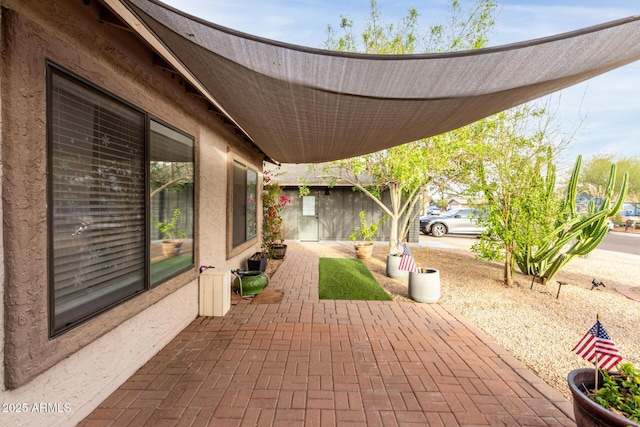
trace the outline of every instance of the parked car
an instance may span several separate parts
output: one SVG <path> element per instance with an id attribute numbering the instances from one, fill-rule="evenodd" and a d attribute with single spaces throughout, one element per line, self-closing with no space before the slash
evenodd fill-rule
<path id="1" fill-rule="evenodd" d="M 460 234 L 479 235 L 483 233 L 484 228 L 478 225 L 474 219 L 481 215 L 480 210 L 468 208 L 449 211 L 439 216 L 426 216 L 420 218 L 420 231 L 425 234 L 430 234 L 435 237 L 441 237 L 447 234 Z"/>
<path id="2" fill-rule="evenodd" d="M 436 216 L 441 214 L 441 209 L 435 206 L 432 206 L 427 209 L 426 214 L 429 216 Z"/>
<path id="3" fill-rule="evenodd" d="M 424 216 L 420 216 L 419 220 L 420 224 L 420 231 L 424 234 L 429 234 L 427 230 L 423 227 L 423 225 L 428 223 L 434 219 L 438 218 L 440 216 L 438 215 L 426 215 Z"/>

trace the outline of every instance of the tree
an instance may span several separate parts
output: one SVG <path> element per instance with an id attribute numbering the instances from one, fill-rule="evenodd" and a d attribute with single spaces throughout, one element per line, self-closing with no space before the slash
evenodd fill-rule
<path id="1" fill-rule="evenodd" d="M 333 162 L 323 170 L 330 179 L 349 183 L 375 201 L 391 220 L 390 253 L 397 253 L 398 236 L 405 236 L 412 221 L 415 217 L 416 205 L 426 191 L 427 185 L 437 177 L 445 175 L 447 170 L 453 171 L 466 140 L 465 135 L 467 127 L 456 131 L 355 158 Z M 339 37 L 333 27 L 328 26 L 328 38 L 323 47 L 334 50 L 369 53 L 406 54 L 418 52 L 475 49 L 486 45 L 488 32 L 494 25 L 492 13 L 496 6 L 494 2 L 486 0 L 477 1 L 468 12 L 464 11 L 457 0 L 452 0 L 450 26 L 432 25 L 426 35 L 419 37 L 418 12 L 413 8 L 396 25 L 384 23 L 376 1 L 371 0 L 371 9 L 360 37 L 356 36 L 354 22 L 343 16 L 340 25 L 343 35 Z M 385 191 L 390 193 L 391 207 L 385 205 L 382 198 Z"/>
<path id="2" fill-rule="evenodd" d="M 150 169 L 150 181 L 151 189 L 150 198 L 169 188 L 178 190 L 185 185 L 193 185 L 193 162 L 172 162 L 152 161 Z"/>
<path id="3" fill-rule="evenodd" d="M 619 182 L 625 172 L 629 175 L 629 183 L 628 194 L 629 202 L 634 203 L 640 203 L 640 157 L 637 156 L 617 158 L 612 155 L 596 155 L 584 164 L 580 174 L 580 190 L 594 198 L 603 199 L 605 195 L 608 184 L 611 164 L 616 164 L 617 168 L 615 179 Z"/>
<path id="4" fill-rule="evenodd" d="M 422 197 L 427 185 L 434 175 L 441 173 L 452 165 L 451 158 L 464 153 L 465 138 L 461 136 L 466 130 L 462 129 L 456 131 L 377 152 L 353 158 L 331 162 L 323 170 L 324 177 L 334 181 L 346 182 L 372 199 L 390 219 L 391 223 L 389 242 L 389 250 L 391 254 L 397 253 L 398 238 L 407 235 L 409 227 L 417 215 L 416 206 Z M 383 195 L 388 192 L 390 199 L 390 206 L 384 203 Z"/>
<path id="5" fill-rule="evenodd" d="M 351 52 L 383 54 L 403 54 L 453 51 L 477 49 L 487 46 L 488 40 L 488 35 L 495 23 L 493 13 L 497 6 L 495 2 L 488 0 L 480 0 L 472 4 L 468 10 L 464 10 L 459 0 L 450 0 L 448 24 L 434 24 L 429 27 L 427 34 L 420 35 L 418 19 L 420 15 L 415 8 L 409 9 L 408 14 L 402 18 L 397 25 L 389 24 L 383 21 L 381 12 L 376 0 L 370 0 L 370 14 L 365 20 L 362 32 L 359 36 L 355 34 L 354 22 L 346 17 L 341 15 L 340 29 L 344 32 L 342 36 L 338 36 L 335 29 L 329 24 L 327 28 L 327 38 L 323 47 L 327 49 Z"/>
<path id="6" fill-rule="evenodd" d="M 495 115 L 475 124 L 475 142 L 472 147 L 477 155 L 468 166 L 467 184 L 470 198 L 475 198 L 486 211 L 476 220 L 487 229 L 478 242 L 471 249 L 483 259 L 504 261 L 504 281 L 507 286 L 513 286 L 513 271 L 516 259 L 514 255 L 518 249 L 533 246 L 538 238 L 553 228 L 555 215 L 558 205 L 550 193 L 555 179 L 555 172 L 552 162 L 554 156 L 567 141 L 554 142 L 555 133 L 550 129 L 551 118 L 546 108 L 525 105 Z"/>

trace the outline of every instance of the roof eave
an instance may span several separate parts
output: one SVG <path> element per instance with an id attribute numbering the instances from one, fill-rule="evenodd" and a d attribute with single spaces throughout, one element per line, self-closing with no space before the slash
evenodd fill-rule
<path id="1" fill-rule="evenodd" d="M 163 42 L 160 38 L 155 35 L 129 8 L 119 0 L 101 0 L 109 9 L 116 16 L 120 19 L 136 34 L 150 46 L 161 59 L 177 73 L 181 75 L 192 87 L 201 96 L 209 102 L 223 117 L 225 121 L 239 132 L 243 138 L 262 154 L 264 161 L 278 165 L 280 164 L 270 157 L 256 144 L 254 140 L 237 122 L 193 74 Z"/>

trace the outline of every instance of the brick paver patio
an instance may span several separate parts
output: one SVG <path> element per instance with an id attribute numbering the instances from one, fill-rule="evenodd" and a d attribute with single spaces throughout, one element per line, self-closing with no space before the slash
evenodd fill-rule
<path id="1" fill-rule="evenodd" d="M 225 317 L 207 318 L 199 317 L 88 416 L 81 425 L 88 426 L 335 426 L 575 426 L 571 404 L 476 328 L 446 307 L 436 304 L 360 301 L 318 300 L 318 254 L 307 244 L 290 244 L 285 261 L 268 286 L 286 291 L 282 302 L 273 304 L 236 304 Z"/>

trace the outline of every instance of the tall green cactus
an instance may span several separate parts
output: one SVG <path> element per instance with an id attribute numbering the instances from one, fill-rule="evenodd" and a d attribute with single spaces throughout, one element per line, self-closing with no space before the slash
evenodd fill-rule
<path id="1" fill-rule="evenodd" d="M 561 221 L 555 229 L 540 239 L 540 243 L 532 257 L 530 263 L 547 281 L 554 277 L 562 268 L 576 256 L 584 256 L 596 248 L 608 232 L 607 219 L 620 211 L 628 190 L 628 174 L 625 172 L 616 202 L 611 206 L 611 201 L 614 195 L 616 168 L 615 164 L 611 165 L 610 175 L 604 199 L 598 206 L 591 200 L 586 214 L 579 215 L 576 208 L 577 185 L 581 164 L 581 156 L 579 156 L 569 181 L 564 201 Z M 569 248 L 563 252 L 567 244 L 572 244 Z"/>

